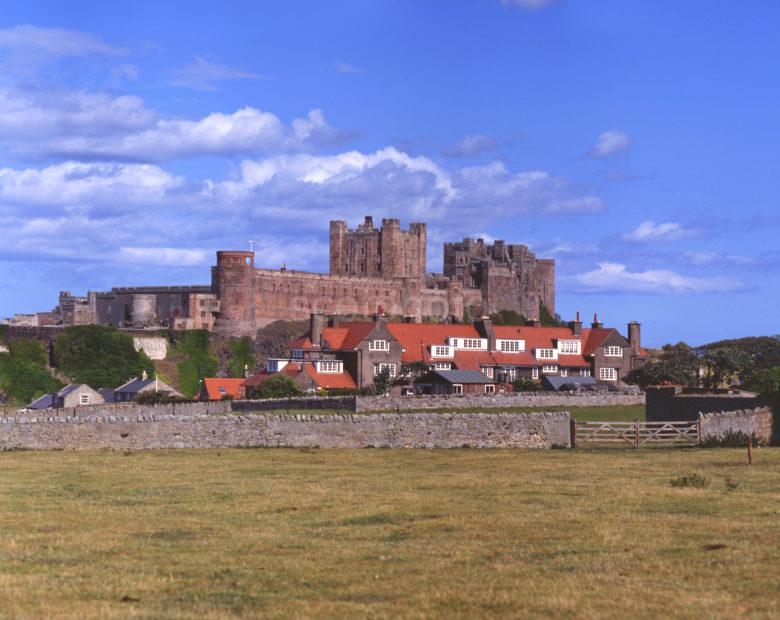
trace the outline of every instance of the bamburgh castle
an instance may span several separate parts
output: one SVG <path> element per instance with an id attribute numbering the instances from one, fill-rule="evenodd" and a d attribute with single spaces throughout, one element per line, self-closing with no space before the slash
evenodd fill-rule
<path id="1" fill-rule="evenodd" d="M 257 329 L 273 321 L 308 319 L 312 312 L 336 315 L 390 315 L 418 322 L 425 319 L 462 320 L 465 315 L 476 317 L 502 310 L 514 310 L 528 319 L 538 319 L 542 305 L 552 314 L 555 310 L 555 261 L 539 259 L 525 246 L 497 241 L 491 245 L 480 239 L 444 244 L 444 273 L 428 273 L 426 267 L 426 224 L 411 223 L 408 230 L 402 230 L 398 219 L 383 219 L 380 228 L 375 227 L 372 218 L 368 217 L 352 231 L 344 221 L 330 221 L 330 274 L 256 267 L 253 251 L 219 251 L 210 286 L 168 286 L 115 288 L 107 292 L 89 292 L 84 298 L 61 292 L 58 306 L 53 312 L 15 317 L 18 323 L 40 325 L 100 324 L 121 327 L 168 327 L 172 329 L 205 329 L 228 335 L 254 335 Z"/>
<path id="2" fill-rule="evenodd" d="M 461 320 L 465 313 L 476 316 L 506 309 L 514 310 L 530 319 L 538 319 L 541 303 L 552 313 L 555 307 L 554 261 L 536 259 L 526 246 L 506 244 L 500 241 L 491 246 L 480 240 L 445 245 L 445 269 L 443 274 L 426 273 L 426 224 L 411 223 L 408 231 L 402 230 L 398 219 L 384 219 L 380 228 L 375 227 L 370 216 L 364 222 L 352 231 L 343 220 L 330 222 L 330 274 L 255 268 L 253 252 L 227 251 L 217 252 L 217 265 L 212 268 L 212 290 L 221 306 L 213 329 L 219 333 L 249 335 L 265 324 L 280 319 L 307 319 L 312 312 L 341 315 L 369 315 L 385 313 L 416 321 L 429 318 Z"/>

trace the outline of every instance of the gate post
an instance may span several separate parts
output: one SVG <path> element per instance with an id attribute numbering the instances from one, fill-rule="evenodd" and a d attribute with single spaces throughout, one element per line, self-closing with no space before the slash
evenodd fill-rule
<path id="1" fill-rule="evenodd" d="M 638 449 L 640 448 L 640 424 L 639 419 L 635 420 L 635 448 Z"/>
<path id="2" fill-rule="evenodd" d="M 570 420 L 570 446 L 572 449 L 576 448 L 576 420 L 572 418 Z"/>

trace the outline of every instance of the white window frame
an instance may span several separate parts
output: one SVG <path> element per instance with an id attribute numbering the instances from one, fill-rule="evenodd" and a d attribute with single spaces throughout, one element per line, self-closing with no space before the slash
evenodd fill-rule
<path id="1" fill-rule="evenodd" d="M 560 354 L 569 355 L 579 355 L 581 352 L 581 341 L 577 340 L 558 340 L 557 347 Z"/>
<path id="2" fill-rule="evenodd" d="M 558 352 L 556 349 L 546 348 L 537 348 L 534 356 L 538 359 L 557 360 L 558 356 Z"/>
<path id="3" fill-rule="evenodd" d="M 435 362 L 435 363 L 431 365 L 431 369 L 434 370 L 451 370 L 452 368 L 452 363 L 450 362 Z"/>
<path id="4" fill-rule="evenodd" d="M 617 369 L 604 367 L 599 369 L 599 376 L 600 380 L 605 381 L 617 381 Z"/>
<path id="5" fill-rule="evenodd" d="M 343 370 L 343 364 L 341 360 L 319 360 L 316 362 L 317 366 L 316 368 L 318 373 L 323 374 L 340 374 Z"/>
<path id="6" fill-rule="evenodd" d="M 489 378 L 494 378 L 494 368 L 492 367 L 482 367 L 481 370 L 484 375 Z"/>
<path id="7" fill-rule="evenodd" d="M 535 366 L 533 367 L 532 368 L 531 373 L 532 379 L 539 379 L 539 367 Z"/>
<path id="8" fill-rule="evenodd" d="M 542 367 L 542 373 L 545 374 L 557 374 L 558 372 L 558 365 L 552 364 L 544 364 Z"/>
<path id="9" fill-rule="evenodd" d="M 463 385 L 461 384 L 452 384 L 452 394 L 462 395 L 463 393 Z"/>
<path id="10" fill-rule="evenodd" d="M 454 349 L 469 350 L 487 350 L 487 339 L 481 338 L 448 338 L 447 341 L 449 346 Z"/>
<path id="11" fill-rule="evenodd" d="M 612 357 L 623 357 L 623 348 L 619 346 L 606 346 L 605 349 L 605 356 Z"/>
<path id="12" fill-rule="evenodd" d="M 431 345 L 431 357 L 452 357 L 452 347 L 445 345 Z"/>
<path id="13" fill-rule="evenodd" d="M 491 384 L 485 384 L 484 387 L 484 393 L 487 394 L 495 394 L 495 385 Z"/>
<path id="14" fill-rule="evenodd" d="M 579 370 L 579 376 L 584 377 L 590 377 L 591 375 L 591 370 L 588 368 L 584 368 Z"/>
<path id="15" fill-rule="evenodd" d="M 383 339 L 369 340 L 369 351 L 382 351 L 386 352 L 390 350 L 390 341 Z"/>
<path id="16" fill-rule="evenodd" d="M 511 353 L 515 353 L 524 351 L 525 347 L 523 340 L 507 339 L 498 339 L 497 342 L 497 350 L 501 352 Z"/>
<path id="17" fill-rule="evenodd" d="M 508 380 L 510 382 L 514 381 L 517 377 L 517 369 L 514 367 L 506 367 L 502 370 Z"/>
<path id="18" fill-rule="evenodd" d="M 81 394 L 80 397 L 80 405 L 89 405 L 90 403 L 90 395 L 88 394 Z"/>
<path id="19" fill-rule="evenodd" d="M 396 377 L 397 367 L 395 363 L 387 363 L 383 362 L 381 363 L 374 363 L 374 376 L 377 376 L 386 368 L 390 370 L 390 377 Z"/>
<path id="20" fill-rule="evenodd" d="M 563 377 L 567 377 L 568 375 L 568 369 L 564 368 L 561 368 L 560 372 L 560 376 Z"/>

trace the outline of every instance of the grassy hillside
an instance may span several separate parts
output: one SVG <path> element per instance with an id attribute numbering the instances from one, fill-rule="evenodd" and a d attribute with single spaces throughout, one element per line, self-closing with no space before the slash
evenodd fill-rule
<path id="1" fill-rule="evenodd" d="M 0 389 L 14 406 L 23 406 L 45 393 L 49 393 L 62 387 L 62 383 L 53 377 L 47 366 L 47 357 L 43 344 L 35 340 L 14 339 L 7 343 L 9 353 L 0 353 Z"/>
<path id="2" fill-rule="evenodd" d="M 744 451 L 735 449 L 575 451 L 493 450 L 231 450 L 119 452 L 22 452 L 1 454 L 0 516 L 4 534 L 0 539 L 0 608 L 7 617 L 319 617 L 402 617 L 699 618 L 776 617 L 780 602 L 776 506 L 780 504 L 780 449 L 757 449 L 753 467 L 746 467 Z M 675 487 L 670 483 L 694 472 L 703 478 L 706 487 Z"/>

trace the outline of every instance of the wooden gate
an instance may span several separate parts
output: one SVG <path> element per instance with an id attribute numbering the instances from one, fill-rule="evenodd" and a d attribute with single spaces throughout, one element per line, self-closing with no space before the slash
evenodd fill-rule
<path id="1" fill-rule="evenodd" d="M 637 449 L 647 445 L 658 445 L 683 447 L 688 446 L 698 446 L 700 439 L 700 427 L 698 421 L 670 422 L 638 422 L 576 421 L 572 419 L 571 428 L 571 447 L 612 447 L 616 445 L 630 446 Z"/>

